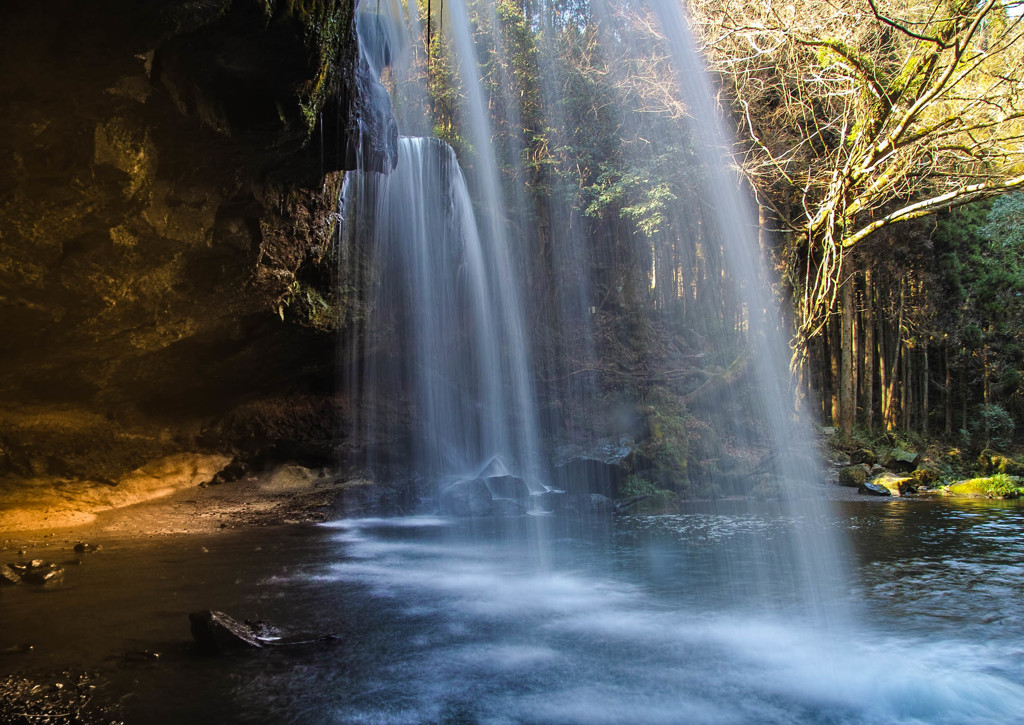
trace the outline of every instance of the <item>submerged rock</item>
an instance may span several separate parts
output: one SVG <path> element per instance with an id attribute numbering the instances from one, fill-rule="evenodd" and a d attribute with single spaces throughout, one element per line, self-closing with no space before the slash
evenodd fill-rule
<path id="1" fill-rule="evenodd" d="M 204 610 L 189 614 L 192 635 L 201 649 L 208 652 L 224 653 L 264 647 L 265 640 L 259 636 L 252 626 L 238 621 L 223 612 L 212 610 Z"/>
<path id="2" fill-rule="evenodd" d="M 263 621 L 251 622 L 247 620 L 241 622 L 222 612 L 214 610 L 203 610 L 189 614 L 192 635 L 201 650 L 208 653 L 220 654 L 272 647 L 283 647 L 321 643 L 335 642 L 340 639 L 334 635 L 302 635 L 285 637 L 278 628 Z"/>
<path id="3" fill-rule="evenodd" d="M 74 553 L 92 553 L 101 549 L 102 545 L 79 542 L 73 547 Z"/>
<path id="4" fill-rule="evenodd" d="M 490 515 L 493 511 L 493 497 L 485 481 L 477 478 L 455 482 L 443 489 L 440 494 L 440 509 L 446 514 L 464 517 L 473 517 Z"/>

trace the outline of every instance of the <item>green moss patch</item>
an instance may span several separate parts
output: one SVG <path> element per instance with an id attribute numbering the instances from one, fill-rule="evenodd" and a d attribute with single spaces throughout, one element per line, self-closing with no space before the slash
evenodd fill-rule
<path id="1" fill-rule="evenodd" d="M 977 478 L 962 481 L 949 485 L 945 490 L 948 494 L 980 498 L 1016 499 L 1024 494 L 1024 486 L 1022 486 L 1020 477 L 1003 474 L 997 474 L 989 477 Z"/>

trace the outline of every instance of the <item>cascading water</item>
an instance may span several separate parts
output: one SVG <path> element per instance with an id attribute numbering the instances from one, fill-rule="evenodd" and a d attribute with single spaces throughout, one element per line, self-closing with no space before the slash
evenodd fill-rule
<path id="1" fill-rule="evenodd" d="M 448 1 L 433 19 L 433 32 L 444 32 L 456 59 L 457 104 L 468 182 L 451 147 L 433 138 L 402 138 L 393 173 L 356 172 L 347 179 L 344 210 L 350 260 L 366 255 L 365 276 L 348 274 L 363 289 L 364 315 L 351 339 L 350 387 L 362 396 L 354 421 L 371 469 L 385 478 L 389 462 L 401 461 L 436 484 L 473 476 L 495 455 L 537 488 L 550 481 L 533 393 L 539 378 L 571 379 L 573 368 L 599 365 L 591 318 L 609 298 L 627 316 L 629 295 L 664 305 L 666 284 L 691 291 L 686 331 L 707 346 L 699 355 L 751 365 L 747 383 L 713 387 L 709 417 L 750 450 L 768 451 L 758 468 L 783 485 L 772 501 L 706 501 L 676 514 L 611 520 L 578 515 L 528 516 L 419 517 L 341 521 L 333 525 L 342 555 L 319 575 L 324 586 L 338 585 L 369 642 L 355 666 L 323 678 L 339 691 L 336 718 L 346 722 L 724 723 L 1008 721 L 1024 700 L 1009 650 L 985 657 L 951 639 L 930 647 L 925 630 L 906 637 L 899 622 L 868 636 L 838 613 L 858 608 L 844 571 L 849 557 L 834 532 L 843 526 L 822 499 L 811 436 L 790 412 L 784 349 L 765 284 L 753 216 L 729 165 L 726 141 L 678 1 L 583 2 L 596 43 L 586 51 L 629 64 L 654 51 L 670 58 L 672 95 L 685 99 L 686 122 L 659 134 L 624 101 L 602 117 L 614 133 L 631 134 L 642 142 L 600 163 L 643 165 L 647 154 L 694 168 L 693 198 L 659 197 L 673 249 L 711 282 L 703 299 L 696 281 L 665 272 L 665 258 L 655 253 L 656 224 L 639 241 L 639 263 L 656 266 L 626 279 L 621 289 L 587 277 L 591 254 L 605 241 L 590 236 L 563 198 L 548 204 L 550 256 L 561 269 L 551 311 L 520 308 L 521 280 L 538 273 L 516 248 L 532 201 L 521 185 L 508 184 L 508 168 L 524 149 L 513 142 L 496 152 L 491 113 L 511 108 L 505 127 L 519 127 L 510 78 L 499 78 L 485 94 L 478 73 L 478 38 L 501 21 L 496 3 Z M 391 37 L 404 25 L 420 32 L 415 5 L 374 7 L 385 19 L 363 18 L 377 66 L 403 94 L 393 101 L 401 129 L 428 129 L 426 92 L 395 59 L 415 43 Z M 557 107 L 561 81 L 551 44 L 538 44 L 542 102 Z M 553 351 L 548 343 L 535 372 L 529 345 L 543 329 L 577 348 Z M 551 139 L 567 146 L 581 139 L 556 112 Z M 600 397 L 596 376 L 567 387 L 569 397 Z M 878 684 L 873 673 L 892 669 L 906 679 Z M 963 680 L 982 694 L 961 698 L 951 687 Z M 733 415 L 756 421 L 757 433 L 743 434 Z M 642 39 L 623 18 L 623 12 L 639 13 Z M 968 654 L 966 672 L 950 651 Z M 624 288 L 650 278 L 649 290 Z M 535 324 L 547 314 L 558 317 L 550 326 Z M 543 16 L 548 4 L 527 4 Z M 926 680 L 906 674 L 924 668 Z M 638 258 L 615 261 L 636 268 Z"/>
<path id="2" fill-rule="evenodd" d="M 398 168 L 390 174 L 360 174 L 347 186 L 346 217 L 373 212 L 368 241 L 374 271 L 364 343 L 369 351 L 398 350 L 398 354 L 379 354 L 363 375 L 363 393 L 369 400 L 384 399 L 400 390 L 415 417 L 409 445 L 413 470 L 433 478 L 471 474 L 496 456 L 525 466 L 537 456 L 527 390 L 502 349 L 507 345 L 525 345 L 521 329 L 515 328 L 515 300 L 506 297 L 499 279 L 512 273 L 481 242 L 464 178 L 451 148 L 437 139 L 404 137 L 399 140 Z M 371 410 L 364 424 L 371 439 L 393 439 L 407 421 L 388 420 L 385 412 Z"/>

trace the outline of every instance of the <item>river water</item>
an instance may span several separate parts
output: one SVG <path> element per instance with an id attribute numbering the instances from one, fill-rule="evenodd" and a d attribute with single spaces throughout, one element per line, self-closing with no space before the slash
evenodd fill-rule
<path id="1" fill-rule="evenodd" d="M 87 670 L 99 673 L 96 702 L 117 703 L 125 723 L 1013 723 L 1024 715 L 1024 634 L 1020 606 L 1024 598 L 1024 508 L 1012 503 L 872 500 L 844 502 L 830 519 L 809 523 L 767 509 L 696 508 L 678 515 L 594 521 L 537 516 L 472 521 L 430 517 L 346 520 L 326 525 L 229 532 L 218 536 L 111 542 L 68 569 L 65 586 L 57 590 L 0 589 L 0 650 L 21 642 L 35 645 L 31 653 L 0 655 L 0 674 Z M 829 606 L 846 613 L 831 626 L 809 625 L 779 585 L 753 599 L 743 590 L 774 540 L 795 526 L 821 526 L 847 532 L 854 581 Z M 277 623 L 297 633 L 337 634 L 337 642 L 205 658 L 190 651 L 187 612 L 209 608 Z M 771 561 L 773 577 L 786 578 L 786 562 Z"/>

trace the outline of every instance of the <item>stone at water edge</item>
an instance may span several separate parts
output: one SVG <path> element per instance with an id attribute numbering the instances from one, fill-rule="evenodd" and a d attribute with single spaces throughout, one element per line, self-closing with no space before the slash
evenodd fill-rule
<path id="1" fill-rule="evenodd" d="M 871 483 L 881 486 L 888 490 L 891 495 L 899 497 L 917 493 L 917 481 L 913 477 L 907 476 L 897 476 L 890 473 L 885 473 L 875 478 Z"/>
<path id="2" fill-rule="evenodd" d="M 265 644 L 252 628 L 236 620 L 225 613 L 213 610 L 204 610 L 189 614 L 191 634 L 203 651 L 221 653 L 262 648 Z"/>
<path id="3" fill-rule="evenodd" d="M 859 487 L 867 481 L 870 470 L 865 464 L 859 464 L 844 467 L 840 469 L 838 479 L 840 485 L 847 487 Z"/>
<path id="4" fill-rule="evenodd" d="M 82 542 L 78 542 L 73 548 L 74 553 L 90 553 L 98 551 L 102 548 L 102 545 L 92 544 Z"/>
<path id="5" fill-rule="evenodd" d="M 890 491 L 885 487 L 873 482 L 865 482 L 858 487 L 858 492 L 864 494 L 887 497 L 892 495 Z"/>
<path id="6" fill-rule="evenodd" d="M 490 515 L 493 511 L 493 497 L 485 481 L 478 478 L 455 482 L 441 491 L 440 496 L 440 506 L 443 513 L 463 517 L 474 517 Z"/>
<path id="7" fill-rule="evenodd" d="M 1024 491 L 1020 486 L 1022 482 L 1019 476 L 1009 476 L 1009 481 L 1017 486 L 1016 490 L 999 487 L 998 489 L 993 487 L 994 482 L 991 478 L 971 479 L 957 482 L 948 486 L 945 491 L 951 495 L 973 498 L 1008 499 L 1019 499 Z"/>
<path id="8" fill-rule="evenodd" d="M 61 583 L 64 577 L 64 569 L 56 564 L 44 561 L 40 559 L 35 559 L 28 563 L 17 563 L 9 564 L 7 569 L 18 578 L 18 582 L 30 584 L 49 586 Z M 4 580 L 10 582 L 9 576 L 3 576 Z"/>
<path id="9" fill-rule="evenodd" d="M 564 510 L 566 502 L 566 495 L 563 491 L 555 490 L 549 490 L 537 495 L 535 499 L 540 510 L 552 513 L 557 513 Z"/>

